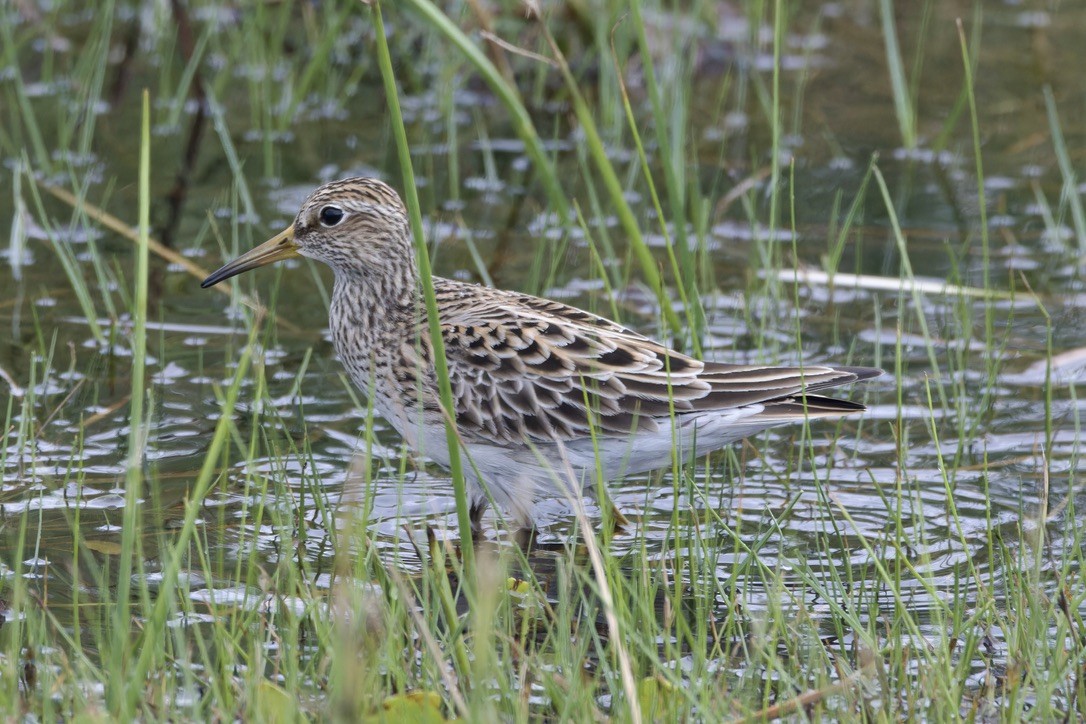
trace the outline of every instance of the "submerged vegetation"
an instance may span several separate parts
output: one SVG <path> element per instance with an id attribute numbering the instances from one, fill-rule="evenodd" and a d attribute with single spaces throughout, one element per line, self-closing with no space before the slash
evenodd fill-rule
<path id="1" fill-rule="evenodd" d="M 1081 62 L 1086 8 L 1059 2 L 1031 12 L 1016 3 L 849 1 L 826 3 L 577 0 L 512 6 L 490 2 L 304 3 L 42 3 L 23 0 L 0 5 L 0 226 L 10 230 L 0 302 L 4 488 L 0 502 L 0 711 L 10 718 L 492 719 L 884 719 L 1086 719 L 1086 523 L 1082 482 L 1083 252 Z M 496 520 L 475 548 L 459 549 L 468 510 L 450 475 L 410 456 L 343 376 L 324 334 L 331 279 L 308 262 L 200 292 L 205 273 L 279 229 L 318 182 L 357 174 L 381 176 L 403 191 L 435 273 L 553 296 L 605 315 L 709 360 L 880 365 L 890 374 L 853 394 L 870 407 L 866 416 L 777 429 L 716 455 L 612 484 L 600 503 L 551 502 L 534 548 L 524 552 Z"/>

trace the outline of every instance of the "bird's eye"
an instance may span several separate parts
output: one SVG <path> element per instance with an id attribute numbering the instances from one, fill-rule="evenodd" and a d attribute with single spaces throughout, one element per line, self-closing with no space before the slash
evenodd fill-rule
<path id="1" fill-rule="evenodd" d="M 338 224 L 344 218 L 344 211 L 338 207 L 329 205 L 322 208 L 319 213 L 318 217 L 321 224 L 326 227 L 332 227 Z"/>

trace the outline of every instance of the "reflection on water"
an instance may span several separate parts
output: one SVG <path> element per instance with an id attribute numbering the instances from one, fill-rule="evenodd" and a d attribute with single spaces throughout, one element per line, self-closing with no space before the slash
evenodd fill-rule
<path id="1" fill-rule="evenodd" d="M 993 529 L 1007 542 L 1043 522 L 1042 486 L 1051 511 L 1070 495 L 1086 507 L 1081 488 L 1071 494 L 1081 462 L 1082 339 L 1086 338 L 1078 248 L 1066 209 L 1058 206 L 1061 184 L 1034 80 L 1014 48 L 1037 19 L 1008 3 L 989 15 L 980 64 L 1007 72 L 978 76 L 992 254 L 987 270 L 977 249 L 979 216 L 970 137 L 960 122 L 949 147 L 901 151 L 885 77 L 856 67 L 883 67 L 881 37 L 869 19 L 827 9 L 815 33 L 800 21 L 787 75 L 808 74 L 801 107 L 787 109 L 804 122 L 784 152 L 794 156 L 796 230 L 774 230 L 750 222 L 737 205 L 713 207 L 700 247 L 720 294 L 706 290 L 706 357 L 732 361 L 843 360 L 888 368 L 890 374 L 853 392 L 871 405 L 865 418 L 813 425 L 806 440 L 798 428 L 773 430 L 676 480 L 666 473 L 614 482 L 610 497 L 635 522 L 610 548 L 621 561 L 644 547 L 650 561 L 673 555 L 673 519 L 701 523 L 711 544 L 691 552 L 724 582 L 747 556 L 731 540 L 758 545 L 759 564 L 776 569 L 812 618 L 829 617 L 831 605 L 806 583 L 838 576 L 869 577 L 873 566 L 905 562 L 922 576 L 904 578 L 905 606 L 930 612 L 940 596 L 975 596 L 981 582 L 1000 588 L 1004 561 L 990 559 Z M 231 463 L 201 514 L 224 572 L 257 553 L 268 566 L 299 552 L 283 548 L 305 528 L 301 552 L 315 567 L 331 565 L 336 534 L 357 527 L 360 514 L 381 555 L 402 571 L 418 570 L 428 525 L 443 538 L 456 537 L 453 493 L 445 473 L 409 458 L 381 419 L 366 459 L 367 412 L 344 380 L 324 333 L 328 280 L 301 263 L 285 271 L 266 270 L 253 282 L 267 300 L 278 278 L 277 313 L 285 322 L 262 335 L 256 375 L 242 382 L 235 444 L 257 450 L 248 464 Z M 8 412 L 0 506 L 9 521 L 30 510 L 44 534 L 37 552 L 23 561 L 24 576 L 56 578 L 52 594 L 64 599 L 72 546 L 68 521 L 77 513 L 88 541 L 117 543 L 128 451 L 126 319 L 99 311 L 105 344 L 97 341 L 58 261 L 36 234 L 26 250 L 1 249 L 13 295 L 0 300 L 0 322 L 12 333 L 0 340 Z M 538 291 L 610 315 L 612 301 L 626 323 L 654 335 L 656 299 L 633 283 L 611 300 L 591 269 L 583 233 L 570 230 L 568 259 L 550 279 L 534 267 L 540 237 L 562 237 L 555 218 L 526 195 L 523 149 L 501 122 L 472 114 L 474 95 L 457 99 L 465 140 L 455 150 L 415 127 L 420 164 L 439 273 Z M 147 474 L 158 483 L 143 503 L 149 519 L 167 529 L 178 520 L 220 411 L 220 399 L 246 338 L 248 313 L 177 269 L 168 268 L 148 330 L 152 394 Z M 758 243 L 817 268 L 835 241 L 842 215 L 861 187 L 871 152 L 879 152 L 916 276 L 979 286 L 985 273 L 1020 296 L 995 306 L 995 348 L 987 341 L 984 300 L 952 294 L 905 295 L 818 283 L 763 298 L 745 277 Z M 319 180 L 361 173 L 391 176 L 382 139 L 359 135 L 374 109 L 354 98 L 346 121 L 305 119 L 290 130 L 290 175 L 273 188 L 254 174 L 252 196 L 260 223 L 243 240 L 282 225 Z M 768 182 L 748 161 L 767 147 L 758 116 L 719 112 L 720 69 L 696 78 L 690 129 L 703 175 L 725 162 L 729 176 L 754 178 L 755 195 L 764 199 Z M 898 279 L 901 262 L 882 198 L 868 191 L 842 258 L 841 270 Z M 126 268 L 132 251 L 126 242 L 78 221 L 62 233 L 85 276 L 117 296 L 114 271 L 94 268 L 93 242 Z M 543 576 L 565 557 L 578 525 L 567 503 L 546 500 L 531 568 Z M 191 237 L 206 235 L 206 211 L 226 223 L 223 164 L 210 164 L 192 192 L 182 229 Z M 918 106 L 922 143 L 934 144 L 959 93 L 959 84 L 923 83 Z M 224 588 L 195 574 L 185 583 L 192 599 L 261 607 L 267 598 L 255 588 Z M 1059 24 L 1042 26 L 1053 47 L 1079 46 L 1086 9 L 1064 6 Z M 956 34 L 939 29 L 925 50 L 931 74 L 960 66 Z M 749 616 L 781 604 L 754 575 L 741 586 L 742 605 Z M 571 179 L 579 177 L 577 132 L 549 143 Z M 1052 63 L 1044 80 L 1055 88 L 1078 87 L 1081 63 Z M 93 158 L 110 183 L 133 176 L 130 156 Z M 1082 145 L 1081 107 L 1062 103 L 1069 146 Z M 1058 516 L 1048 520 L 1046 567 L 1066 544 Z M 465 165 L 455 200 L 442 171 L 453 149 Z M 211 267 L 221 251 L 207 238 L 200 248 L 182 245 L 185 255 Z M 588 229 L 608 232 L 625 259 L 615 219 L 589 213 Z M 436 114 L 436 100 L 421 95 L 405 105 L 415 120 Z M 132 220 L 134 190 L 118 188 L 114 212 Z M 257 158 L 265 149 L 260 135 L 238 140 L 239 153 Z M 872 591 L 867 616 L 896 605 L 882 589 Z M 655 232 L 647 198 L 635 198 L 647 231 Z M 736 602 L 721 596 L 711 604 L 724 619 Z M 540 126 L 561 128 L 560 119 L 538 109 Z M 491 544 L 511 545 L 489 517 Z M 277 512 L 257 523 L 250 513 L 260 503 Z M 948 4 L 938 3 L 933 27 L 945 25 Z M 899 7 L 904 33 L 920 20 Z M 473 137 L 479 123 L 493 123 L 485 139 Z M 0 218 L 11 214 L 10 197 L 0 200 Z M 714 175 L 713 197 L 727 193 Z M 735 63 L 765 64 L 760 54 Z"/>

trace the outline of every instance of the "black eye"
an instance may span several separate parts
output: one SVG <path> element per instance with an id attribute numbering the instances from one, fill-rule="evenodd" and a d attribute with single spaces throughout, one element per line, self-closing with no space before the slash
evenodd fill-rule
<path id="1" fill-rule="evenodd" d="M 326 227 L 331 227 L 336 225 L 344 218 L 344 211 L 338 207 L 329 205 L 322 208 L 319 213 L 318 217 L 321 224 Z"/>

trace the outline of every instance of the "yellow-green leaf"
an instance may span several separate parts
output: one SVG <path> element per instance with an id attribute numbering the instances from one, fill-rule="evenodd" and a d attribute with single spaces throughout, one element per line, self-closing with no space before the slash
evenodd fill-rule
<path id="1" fill-rule="evenodd" d="M 386 723 L 391 724 L 443 724 L 448 721 L 442 712 L 442 700 L 439 694 L 431 691 L 415 691 L 387 697 L 382 703 L 380 711 L 363 719 L 370 724 Z"/>

